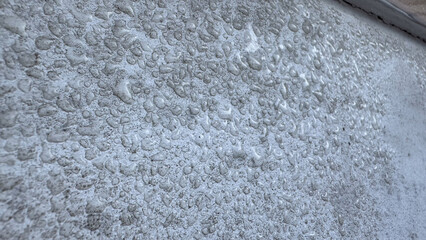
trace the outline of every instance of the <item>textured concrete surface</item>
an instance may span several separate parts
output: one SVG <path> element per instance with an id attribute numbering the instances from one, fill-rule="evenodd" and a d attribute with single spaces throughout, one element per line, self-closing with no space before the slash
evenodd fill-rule
<path id="1" fill-rule="evenodd" d="M 410 34 L 415 37 L 421 39 L 426 43 L 426 1 L 422 0 L 341 0 L 347 3 L 354 7 L 359 8 L 370 14 L 377 16 L 382 21 Z"/>
<path id="2" fill-rule="evenodd" d="M 81 1 L 33 1 L 5 0 L 0 2 L 0 73 L 0 239 L 424 239 L 426 235 L 426 62 L 426 45 L 336 1 L 113 1 L 103 0 Z"/>

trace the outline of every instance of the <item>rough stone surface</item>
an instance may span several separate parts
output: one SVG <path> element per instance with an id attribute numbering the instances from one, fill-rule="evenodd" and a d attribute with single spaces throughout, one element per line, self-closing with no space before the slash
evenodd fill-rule
<path id="1" fill-rule="evenodd" d="M 240 1 L 98 0 L 82 1 L 38 0 L 32 1 L 0 0 L 0 239 L 423 239 L 426 235 L 426 81 L 426 45 L 333 1 Z"/>

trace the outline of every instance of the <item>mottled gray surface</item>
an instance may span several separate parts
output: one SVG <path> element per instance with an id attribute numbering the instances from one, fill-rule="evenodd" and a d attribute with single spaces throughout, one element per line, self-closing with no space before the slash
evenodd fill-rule
<path id="1" fill-rule="evenodd" d="M 426 235 L 426 93 L 426 45 L 333 1 L 140 1 L 136 0 L 40 1 L 2 0 L 0 4 L 0 73 L 0 239 L 424 239 Z"/>
<path id="2" fill-rule="evenodd" d="M 409 34 L 426 42 L 426 0 L 341 0 L 357 8 L 363 9 L 367 13 L 373 14 L 386 23 L 395 26 L 403 31 L 408 32 Z"/>

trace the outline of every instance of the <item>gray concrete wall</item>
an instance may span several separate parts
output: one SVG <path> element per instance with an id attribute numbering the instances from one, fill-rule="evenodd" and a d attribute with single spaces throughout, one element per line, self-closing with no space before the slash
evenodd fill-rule
<path id="1" fill-rule="evenodd" d="M 423 239 L 426 235 L 426 165 L 425 44 L 359 11 L 333 1 L 113 1 L 103 0 L 81 1 L 6 1 L 0 1 L 0 148 L 0 239 Z"/>

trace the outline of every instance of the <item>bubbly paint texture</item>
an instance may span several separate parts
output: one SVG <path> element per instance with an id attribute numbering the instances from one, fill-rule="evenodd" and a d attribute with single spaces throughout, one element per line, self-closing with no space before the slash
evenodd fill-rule
<path id="1" fill-rule="evenodd" d="M 334 1 L 307 0 L 283 1 L 184 1 L 146 0 L 34 1 L 0 1 L 0 216 L 0 239 L 422 239 L 426 234 L 426 89 L 426 46 Z"/>

